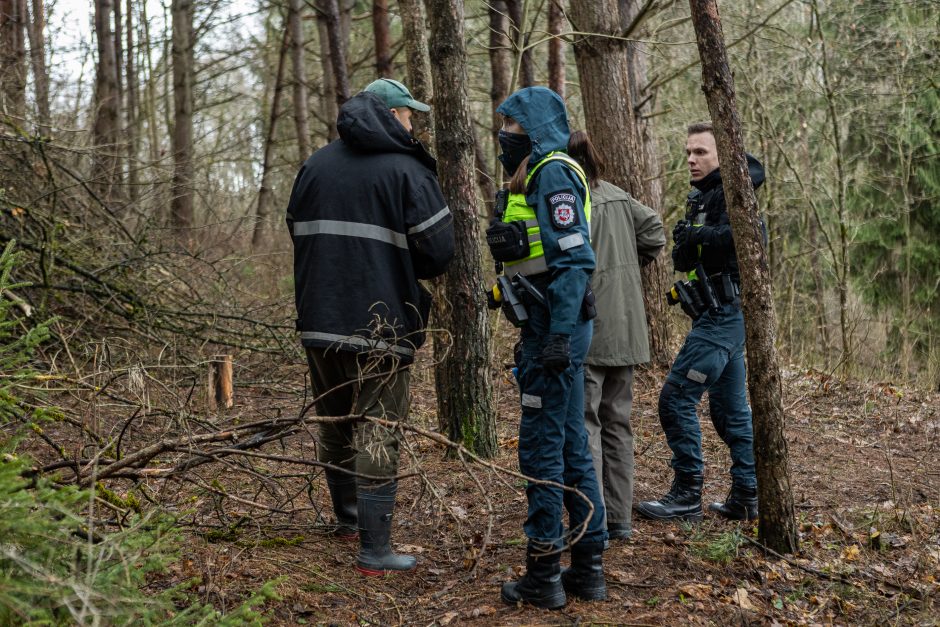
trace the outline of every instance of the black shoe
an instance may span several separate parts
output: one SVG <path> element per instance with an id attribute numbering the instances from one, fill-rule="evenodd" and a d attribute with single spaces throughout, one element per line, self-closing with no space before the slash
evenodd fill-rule
<path id="1" fill-rule="evenodd" d="M 360 539 L 360 551 L 356 568 L 362 574 L 368 576 L 382 576 L 392 572 L 413 570 L 416 566 L 416 560 L 413 556 L 396 554 L 392 551 L 390 543 L 391 523 L 397 489 L 397 482 L 391 480 L 383 483 L 360 482 L 358 488 L 358 520 Z"/>
<path id="2" fill-rule="evenodd" d="M 607 527 L 608 535 L 611 540 L 629 540 L 632 536 L 632 526 L 628 523 L 608 523 Z"/>
<path id="3" fill-rule="evenodd" d="M 504 603 L 515 605 L 521 603 L 527 603 L 536 607 L 547 609 L 559 609 L 565 606 L 567 600 L 561 580 L 560 553 L 545 555 L 530 547 L 527 553 L 527 572 L 519 580 L 503 584 L 501 591 L 501 597 Z"/>
<path id="4" fill-rule="evenodd" d="M 358 537 L 357 518 L 357 490 L 355 477 L 346 473 L 331 469 L 325 470 L 327 485 L 330 493 L 334 512 L 337 520 L 337 526 L 333 533 L 339 539 L 351 541 Z"/>
<path id="5" fill-rule="evenodd" d="M 758 518 L 758 507 L 757 488 L 732 485 L 729 495 L 724 503 L 718 502 L 710 504 L 708 510 L 731 520 L 754 520 Z"/>
<path id="6" fill-rule="evenodd" d="M 581 599 L 593 601 L 607 599 L 607 592 L 603 569 L 603 547 L 600 543 L 588 544 L 579 543 L 571 547 L 571 567 L 561 570 L 561 581 L 565 592 Z"/>
<path id="7" fill-rule="evenodd" d="M 683 474 L 677 473 L 672 484 L 670 491 L 657 501 L 648 501 L 640 502 L 635 508 L 638 513 L 647 518 L 658 520 L 680 520 L 692 522 L 700 522 L 703 516 L 701 500 L 701 494 L 703 482 L 703 476 L 699 474 Z"/>

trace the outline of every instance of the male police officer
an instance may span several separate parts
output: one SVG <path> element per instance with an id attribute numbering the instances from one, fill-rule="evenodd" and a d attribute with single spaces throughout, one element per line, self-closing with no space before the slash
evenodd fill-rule
<path id="1" fill-rule="evenodd" d="M 412 135 L 411 111 L 428 111 L 430 107 L 413 99 L 408 89 L 397 81 L 380 78 L 342 106 L 336 123 L 340 139 L 315 152 L 303 165 L 295 181 L 286 217 L 294 247 L 294 271 L 298 329 L 306 352 L 318 414 L 322 416 L 358 415 L 403 421 L 408 413 L 409 366 L 422 343 L 432 297 L 417 281 L 443 274 L 454 253 L 452 218 L 437 182 L 435 161 Z M 415 557 L 394 554 L 390 547 L 391 520 L 397 488 L 399 431 L 364 421 L 320 424 L 320 461 L 331 464 L 325 473 L 339 527 L 336 534 L 353 540 L 358 525 L 360 548 L 357 569 L 367 576 L 414 569 Z"/>
<path id="2" fill-rule="evenodd" d="M 674 243 L 673 258 L 676 271 L 690 272 L 691 283 L 686 286 L 692 298 L 682 301 L 683 308 L 693 319 L 692 328 L 669 373 L 659 398 L 659 417 L 672 453 L 671 463 L 675 476 L 670 491 L 659 500 L 641 502 L 636 508 L 640 515 L 659 520 L 678 519 L 696 521 L 702 518 L 701 496 L 704 470 L 699 422 L 696 413 L 696 406 L 704 392 L 708 390 L 711 419 L 719 435 L 730 448 L 732 488 L 725 503 L 713 503 L 708 509 L 730 519 L 754 519 L 758 514 L 751 414 L 746 395 L 744 351 L 744 325 L 739 296 L 739 272 L 719 169 L 717 150 L 711 124 L 701 123 L 689 126 L 686 149 L 693 190 L 689 196 L 689 213 L 673 230 Z M 760 163 L 748 154 L 749 174 L 756 189 L 764 182 L 764 171 Z"/>

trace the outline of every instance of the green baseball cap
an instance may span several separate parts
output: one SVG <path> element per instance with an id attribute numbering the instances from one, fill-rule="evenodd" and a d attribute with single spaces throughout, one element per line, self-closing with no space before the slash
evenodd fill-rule
<path id="1" fill-rule="evenodd" d="M 406 106 L 414 110 L 422 112 L 426 112 L 430 110 L 430 106 L 424 103 L 415 100 L 409 90 L 401 83 L 392 79 L 382 78 L 371 83 L 363 90 L 375 94 L 381 98 L 389 108 L 394 108 Z"/>

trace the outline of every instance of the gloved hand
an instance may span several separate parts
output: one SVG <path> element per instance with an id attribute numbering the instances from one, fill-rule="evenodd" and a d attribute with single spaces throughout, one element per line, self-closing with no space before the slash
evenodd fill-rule
<path id="1" fill-rule="evenodd" d="M 684 238 L 689 224 L 688 220 L 680 220 L 675 226 L 672 232 L 673 242 L 679 246 L 680 238 Z"/>
<path id="2" fill-rule="evenodd" d="M 559 373 L 565 370 L 570 364 L 570 349 L 569 338 L 567 335 L 555 334 L 550 334 L 546 340 L 540 355 L 540 362 L 544 369 L 553 372 Z"/>

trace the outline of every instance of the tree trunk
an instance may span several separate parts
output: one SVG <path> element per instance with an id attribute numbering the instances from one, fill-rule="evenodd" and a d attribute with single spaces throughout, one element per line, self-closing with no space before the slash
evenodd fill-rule
<path id="1" fill-rule="evenodd" d="M 119 182 L 118 157 L 119 119 L 119 94 L 117 84 L 117 69 L 113 35 L 111 30 L 112 0 L 95 0 L 95 25 L 98 54 L 96 81 L 93 139 L 96 157 L 94 183 L 97 192 L 104 200 L 110 200 L 115 194 L 115 187 Z"/>
<path id="2" fill-rule="evenodd" d="M 189 233 L 194 221 L 193 166 L 193 78 L 194 70 L 193 47 L 193 9 L 192 0 L 172 0 L 171 8 L 172 20 L 172 60 L 174 115 L 172 146 L 174 165 L 171 192 L 171 225 L 184 242 L 188 241 Z"/>
<path id="3" fill-rule="evenodd" d="M 512 23 L 510 32 L 514 42 L 514 48 L 516 55 L 516 64 L 515 81 L 519 87 L 525 87 L 533 85 L 535 81 L 534 74 L 534 68 L 531 51 L 526 50 L 530 37 L 526 24 L 528 17 L 528 0 L 507 0 L 507 6 L 510 19 Z"/>
<path id="4" fill-rule="evenodd" d="M 493 215 L 493 207 L 495 203 L 496 189 L 496 184 L 487 164 L 483 146 L 476 128 L 473 131 L 475 169 L 477 182 L 482 199 L 481 206 L 481 213 L 485 216 L 489 216 Z"/>
<path id="5" fill-rule="evenodd" d="M 405 43 L 408 87 L 417 100 L 427 103 L 433 103 L 434 99 L 425 15 L 424 0 L 398 0 L 402 23 L 402 32 Z M 433 138 L 435 107 L 431 111 L 413 116 L 414 136 L 426 145 L 433 148 L 434 143 Z"/>
<path id="6" fill-rule="evenodd" d="M 49 79 L 45 56 L 45 16 L 43 0 L 32 0 L 32 14 L 28 24 L 27 34 L 29 39 L 30 59 L 34 80 L 34 89 L 40 131 L 44 136 L 50 133 Z"/>
<path id="7" fill-rule="evenodd" d="M 760 511 L 758 530 L 761 541 L 772 550 L 782 553 L 793 553 L 799 547 L 789 475 L 787 444 L 784 433 L 785 418 L 782 406 L 782 385 L 776 347 L 777 323 L 772 292 L 772 283 L 757 210 L 757 205 L 745 158 L 743 136 L 737 111 L 733 77 L 728 62 L 716 0 L 690 0 L 691 13 L 702 65 L 702 85 L 714 126 L 724 190 L 740 269 L 743 307 L 746 322 L 747 370 L 748 386 L 754 411 L 754 443 L 759 493 Z"/>
<path id="8" fill-rule="evenodd" d="M 633 100 L 637 151 L 635 158 L 636 166 L 640 170 L 642 190 L 638 190 L 637 198 L 655 210 L 664 218 L 664 211 L 661 169 L 658 145 L 651 121 L 655 92 L 647 95 L 642 88 L 648 84 L 647 75 L 648 70 L 646 44 L 638 40 L 635 33 L 649 13 L 651 4 L 637 0 L 619 0 L 620 16 L 620 25 L 625 37 L 635 39 L 626 44 L 628 79 Z M 668 289 L 671 282 L 672 270 L 670 258 L 664 253 L 642 269 L 644 304 L 647 315 L 651 362 L 661 368 L 667 368 L 672 358 L 669 340 L 667 305 L 663 295 Z"/>
<path id="9" fill-rule="evenodd" d="M 305 5 L 304 0 L 290 0 L 288 16 L 288 28 L 290 35 L 290 47 L 293 76 L 293 114 L 297 138 L 298 158 L 298 165 L 304 162 L 311 153 L 308 117 L 308 91 L 306 69 L 304 58 L 304 36 L 302 24 L 302 12 Z"/>
<path id="10" fill-rule="evenodd" d="M 320 108 L 326 119 L 326 134 L 328 142 L 335 140 L 338 136 L 336 128 L 336 122 L 338 115 L 338 110 L 335 86 L 335 81 L 331 79 L 333 71 L 333 63 L 330 52 L 328 19 L 323 7 L 325 0 L 319 0 L 317 7 L 317 17 L 318 39 L 320 51 L 322 80 L 320 81 L 321 89 Z"/>
<path id="11" fill-rule="evenodd" d="M 24 16 L 22 12 L 24 4 L 21 0 L 0 0 L 0 113 L 22 118 L 25 113 L 25 97 L 26 77 L 24 33 Z"/>
<path id="12" fill-rule="evenodd" d="M 265 139 L 261 181 L 258 198 L 257 212 L 252 241 L 253 248 L 258 249 L 266 242 L 270 226 L 272 210 L 271 211 L 272 194 L 270 177 L 274 150 L 276 123 L 279 117 L 280 105 L 283 89 L 283 78 L 285 70 L 289 39 L 289 31 L 285 29 L 279 53 L 277 70 L 273 87 L 273 92 L 270 116 Z"/>
<path id="13" fill-rule="evenodd" d="M 337 0 L 322 0 L 322 9 L 325 15 L 327 35 L 328 39 L 332 74 L 334 85 L 334 90 L 337 106 L 340 107 L 350 96 L 350 90 L 344 41 L 338 5 Z"/>
<path id="14" fill-rule="evenodd" d="M 548 64 L 549 88 L 556 92 L 564 99 L 565 95 L 565 53 L 564 42 L 558 35 L 565 31 L 567 23 L 564 12 L 564 0 L 549 0 L 548 19 L 548 30 L 553 37 L 549 43 L 549 55 Z"/>
<path id="15" fill-rule="evenodd" d="M 437 151 L 441 184 L 455 221 L 456 255 L 444 279 L 446 302 L 441 302 L 443 327 L 451 331 L 453 343 L 446 357 L 436 368 L 436 384 L 439 421 L 444 432 L 453 440 L 482 456 L 491 457 L 497 453 L 496 431 L 488 348 L 490 336 L 489 318 L 482 295 L 484 289 L 473 173 L 474 154 L 472 124 L 467 87 L 467 55 L 464 42 L 464 9 L 462 0 L 428 0 L 428 12 L 433 35 L 430 51 L 435 89 Z"/>
<path id="16" fill-rule="evenodd" d="M 375 45 L 376 71 L 377 76 L 381 78 L 392 78 L 391 43 L 388 9 L 388 0 L 373 0 L 372 22 Z"/>
<path id="17" fill-rule="evenodd" d="M 492 118 L 491 128 L 494 156 L 501 152 L 498 141 L 498 132 L 502 125 L 502 120 L 500 115 L 496 113 L 496 109 L 508 96 L 510 92 L 512 76 L 512 44 L 507 2 L 503 0 L 493 0 L 488 3 L 489 19 L 489 55 L 491 74 L 491 85 L 490 94 Z M 493 166 L 493 170 L 500 180 L 502 171 L 498 162 L 494 157 Z"/>
<path id="18" fill-rule="evenodd" d="M 126 64 L 127 96 L 125 109 L 127 121 L 126 139 L 127 143 L 128 171 L 128 196 L 133 201 L 137 199 L 139 194 L 138 187 L 139 183 L 138 162 L 139 140 L 138 113 L 139 108 L 138 79 L 134 57 L 136 52 L 134 35 L 133 5 L 132 0 L 126 0 L 125 12 L 126 16 Z M 33 0 L 38 2 L 42 0 Z"/>

